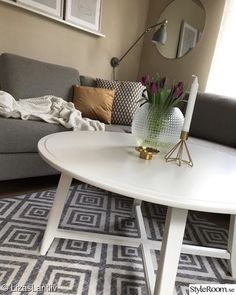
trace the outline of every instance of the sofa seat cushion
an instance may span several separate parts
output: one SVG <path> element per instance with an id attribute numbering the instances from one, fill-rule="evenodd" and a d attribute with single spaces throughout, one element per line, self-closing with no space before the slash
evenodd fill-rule
<path id="1" fill-rule="evenodd" d="M 4 118 L 0 117 L 0 154 L 7 153 L 5 154 L 14 153 L 31 153 L 38 152 L 37 148 L 37 144 L 39 140 L 43 137 L 53 133 L 67 131 L 71 131 L 71 129 L 64 128 L 63 126 L 55 124 L 50 124 L 45 122 L 39 121 Z M 131 126 L 115 125 L 106 125 L 105 130 L 112 132 L 131 132 Z"/>
<path id="2" fill-rule="evenodd" d="M 54 95 L 62 98 L 68 101 L 71 101 L 73 96 L 73 85 L 80 84 L 80 80 L 79 73 L 76 69 L 68 67 L 47 63 L 27 58 L 20 56 L 7 53 L 3 53 L 0 58 L 0 80 L 1 90 L 8 92 L 16 99 L 44 96 L 45 95 Z"/>
<path id="3" fill-rule="evenodd" d="M 12 119 L 4 118 L 0 117 L 0 153 L 18 153 L 37 152 L 37 144 L 40 139 L 45 136 L 53 133 L 65 131 L 71 129 L 67 129 L 60 125 L 46 123 L 41 121 L 37 121 L 27 120 L 26 121 L 19 119 Z"/>
<path id="4" fill-rule="evenodd" d="M 113 125 L 105 125 L 105 131 L 112 132 L 120 132 L 131 133 L 131 126 L 123 125 L 115 125 L 111 124 Z"/>

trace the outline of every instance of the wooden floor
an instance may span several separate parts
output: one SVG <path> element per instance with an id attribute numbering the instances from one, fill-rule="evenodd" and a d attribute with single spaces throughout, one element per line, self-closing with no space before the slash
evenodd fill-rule
<path id="1" fill-rule="evenodd" d="M 54 188 L 56 188 L 59 180 L 60 175 L 55 175 L 57 176 L 51 176 L 37 177 L 24 179 L 20 179 L 7 181 L 0 181 L 0 198 L 15 196 L 23 194 L 46 190 Z"/>

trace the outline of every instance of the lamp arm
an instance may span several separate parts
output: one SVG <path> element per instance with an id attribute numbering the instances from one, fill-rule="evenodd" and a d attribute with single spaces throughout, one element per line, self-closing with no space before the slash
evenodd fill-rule
<path id="1" fill-rule="evenodd" d="M 164 20 L 163 21 L 153 25 L 147 28 L 146 31 L 148 30 L 149 31 L 159 25 L 163 25 L 168 23 L 168 22 L 166 19 Z"/>
<path id="2" fill-rule="evenodd" d="M 111 64 L 113 68 L 114 68 L 119 65 L 119 64 L 123 59 L 135 46 L 144 35 L 148 32 L 154 28 L 159 25 L 167 24 L 167 20 L 165 20 L 163 21 L 158 23 L 151 26 L 147 28 L 146 29 L 137 39 L 128 49 L 120 58 L 114 57 L 111 59 Z"/>
<path id="3" fill-rule="evenodd" d="M 147 32 L 149 31 L 145 30 L 138 38 L 130 47 L 121 57 L 120 59 L 119 57 L 119 62 L 123 60 L 123 59 L 135 46 L 139 41 L 146 33 Z"/>

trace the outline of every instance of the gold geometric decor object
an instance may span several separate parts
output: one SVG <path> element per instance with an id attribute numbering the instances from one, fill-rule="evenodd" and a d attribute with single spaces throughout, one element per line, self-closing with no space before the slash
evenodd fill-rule
<path id="1" fill-rule="evenodd" d="M 166 162 L 175 161 L 180 167 L 183 161 L 185 163 L 192 167 L 193 166 L 193 162 L 189 151 L 187 146 L 186 142 L 188 138 L 188 132 L 184 131 L 182 131 L 180 136 L 180 140 L 165 156 Z M 187 157 L 187 159 L 184 159 L 184 157 Z"/>

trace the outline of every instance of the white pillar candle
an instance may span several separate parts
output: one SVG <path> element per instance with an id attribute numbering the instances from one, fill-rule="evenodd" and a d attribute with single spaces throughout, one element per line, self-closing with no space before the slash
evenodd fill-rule
<path id="1" fill-rule="evenodd" d="M 185 118 L 183 127 L 183 131 L 188 132 L 189 132 L 192 116 L 196 99 L 197 94 L 199 86 L 198 79 L 198 77 L 193 75 L 194 79 L 192 84 L 191 87 L 188 102 L 186 111 L 185 116 Z"/>

